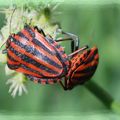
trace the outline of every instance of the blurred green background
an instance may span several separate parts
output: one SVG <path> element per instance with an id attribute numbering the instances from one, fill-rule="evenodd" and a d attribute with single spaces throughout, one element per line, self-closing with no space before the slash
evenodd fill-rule
<path id="1" fill-rule="evenodd" d="M 91 46 L 91 47 L 95 45 L 99 48 L 100 59 L 98 68 L 93 78 L 94 82 L 95 81 L 102 87 L 111 94 L 116 101 L 120 101 L 120 93 L 119 95 L 120 87 L 120 30 L 120 4 L 113 2 L 109 3 L 99 2 L 100 3 L 89 2 L 87 5 L 87 2 L 82 4 L 76 0 L 74 4 L 72 2 L 68 3 L 64 2 L 64 1 L 60 3 L 59 7 L 57 9 L 62 13 L 56 16 L 56 20 L 60 22 L 62 27 L 64 31 L 70 32 L 80 36 L 80 47 L 87 44 Z M 2 115 L 9 114 L 21 114 L 25 115 L 28 114 L 32 114 L 53 116 L 66 115 L 73 117 L 67 119 L 73 119 L 77 116 L 81 115 L 87 119 L 84 115 L 89 114 L 95 114 L 102 113 L 97 117 L 100 118 L 104 112 L 107 113 L 108 111 L 102 103 L 92 94 L 83 86 L 77 87 L 71 91 L 64 91 L 59 84 L 51 85 L 37 85 L 30 82 L 28 84 L 28 95 L 24 94 L 20 97 L 12 98 L 8 92 L 9 86 L 5 85 L 6 81 L 9 78 L 5 74 L 4 69 L 4 65 L 0 65 L 0 120 L 2 119 Z M 4 14 L 0 14 L 0 26 L 2 27 L 5 22 L 5 18 Z M 1 0 L 1 8 L 3 3 Z"/>

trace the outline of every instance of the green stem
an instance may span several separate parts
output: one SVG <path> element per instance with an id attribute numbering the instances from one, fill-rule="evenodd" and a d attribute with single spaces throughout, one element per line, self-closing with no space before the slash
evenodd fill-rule
<path id="1" fill-rule="evenodd" d="M 111 109 L 112 104 L 114 101 L 114 100 L 111 95 L 96 83 L 93 81 L 91 80 L 85 84 L 85 87 L 90 91 L 100 100 L 101 100 L 102 103 L 109 109 Z"/>

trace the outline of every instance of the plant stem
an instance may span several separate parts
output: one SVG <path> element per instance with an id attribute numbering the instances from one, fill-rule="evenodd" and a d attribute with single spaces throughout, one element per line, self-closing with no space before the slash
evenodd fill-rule
<path id="1" fill-rule="evenodd" d="M 111 109 L 112 104 L 114 101 L 114 100 L 111 95 L 96 83 L 93 81 L 91 80 L 85 84 L 85 87 L 91 92 L 100 100 L 101 100 L 102 103 L 109 109 Z"/>

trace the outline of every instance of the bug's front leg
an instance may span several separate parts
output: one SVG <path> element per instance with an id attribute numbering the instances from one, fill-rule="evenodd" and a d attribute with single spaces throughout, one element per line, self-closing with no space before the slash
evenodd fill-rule
<path id="1" fill-rule="evenodd" d="M 58 42 L 65 41 L 69 41 L 70 39 L 71 43 L 71 51 L 73 52 L 77 50 L 78 50 L 79 46 L 79 37 L 77 35 L 67 32 L 65 32 L 60 29 L 59 28 L 56 32 L 56 35 L 59 33 L 66 35 L 66 38 L 58 39 L 54 41 Z"/>
<path id="2" fill-rule="evenodd" d="M 74 52 L 68 55 L 68 57 L 71 57 L 80 52 L 86 50 L 84 49 L 88 49 L 88 46 L 87 45 L 85 46 L 81 48 L 80 48 Z"/>
<path id="3" fill-rule="evenodd" d="M 43 30 L 42 28 L 38 28 L 37 26 L 34 26 L 34 30 L 35 29 L 41 34 L 45 37 L 46 37 L 46 35 Z"/>

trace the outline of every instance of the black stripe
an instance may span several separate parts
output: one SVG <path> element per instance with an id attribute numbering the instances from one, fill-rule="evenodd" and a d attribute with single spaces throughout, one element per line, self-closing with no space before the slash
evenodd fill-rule
<path id="1" fill-rule="evenodd" d="M 26 45 L 24 45 L 13 37 L 12 39 L 14 40 L 12 42 L 19 46 L 19 47 L 24 48 L 25 48 Z M 22 39 L 22 38 L 21 37 L 21 39 Z"/>
<path id="2" fill-rule="evenodd" d="M 13 58 L 8 54 L 10 53 L 7 53 L 7 55 L 8 59 L 9 59 L 14 62 L 19 62 Z"/>
<path id="3" fill-rule="evenodd" d="M 46 84 L 50 84 L 51 83 L 47 80 L 52 80 L 54 84 L 55 83 L 57 82 L 57 78 L 55 79 L 46 79 Z"/>
<path id="4" fill-rule="evenodd" d="M 88 58 L 85 62 L 85 64 L 87 64 L 93 61 L 94 59 L 95 61 L 95 56 L 96 56 L 98 52 L 99 51 L 95 50 L 93 55 L 90 56 L 89 59 Z"/>
<path id="5" fill-rule="evenodd" d="M 63 75 L 64 75 L 68 72 L 67 69 L 67 64 L 66 66 L 65 61 L 56 49 L 57 48 L 53 48 L 55 49 L 57 58 L 59 59 L 63 66 L 64 72 L 63 70 Z"/>
<path id="6" fill-rule="evenodd" d="M 39 75 L 44 77 L 44 75 L 40 74 L 40 72 L 35 70 L 31 68 L 26 66 L 26 65 L 21 64 L 19 65 L 9 64 L 9 67 L 17 69 L 18 67 L 22 67 L 24 69 L 35 73 Z M 8 58 L 12 61 L 17 62 L 19 61 L 14 60 L 14 58 L 8 55 L 9 57 Z"/>
<path id="7" fill-rule="evenodd" d="M 47 80 L 47 78 L 43 79 L 45 78 L 40 78 L 34 77 L 30 75 L 26 74 L 24 74 L 26 77 L 32 81 L 36 80 L 35 79 L 39 82 L 38 83 L 42 84 L 41 83 L 42 80 L 46 80 L 45 83 L 45 84 L 49 84 L 48 79 L 49 81 L 49 77 Z M 57 81 L 57 79 L 50 79 L 54 82 L 52 83 L 56 83 Z"/>
<path id="8" fill-rule="evenodd" d="M 53 51 L 52 53 L 45 45 L 40 42 L 42 40 L 36 40 L 38 39 L 34 38 L 32 40 L 33 43 L 41 48 L 46 51 L 50 54 L 53 55 Z M 19 32 L 16 34 L 22 38 L 24 38 L 29 41 L 29 38 L 24 35 L 23 33 Z M 46 42 L 48 42 L 47 39 Z"/>
<path id="9" fill-rule="evenodd" d="M 33 81 L 34 79 L 34 77 L 30 75 L 26 74 L 24 74 L 29 80 Z"/>
<path id="10" fill-rule="evenodd" d="M 68 60 L 66 59 L 64 59 L 61 55 L 58 49 L 54 46 L 54 42 L 55 42 L 53 39 L 46 37 L 46 40 L 52 44 L 53 44 L 53 47 L 56 52 L 56 55 L 61 62 L 63 66 L 64 72 L 63 74 L 66 74 L 67 73 L 67 69 L 69 67 L 64 63 Z M 59 47 L 60 47 L 60 46 L 59 45 Z"/>
<path id="11" fill-rule="evenodd" d="M 48 72 L 48 73 L 57 74 L 58 74 L 58 72 L 53 70 L 53 69 L 48 68 L 45 66 L 39 63 L 26 55 L 19 52 L 14 49 L 15 48 L 10 47 L 9 50 L 13 52 L 13 53 L 24 61 L 28 63 L 32 64 L 37 67 L 41 69 L 42 70 L 44 70 Z"/>
<path id="12" fill-rule="evenodd" d="M 64 54 L 65 56 L 65 51 L 61 50 L 59 50 L 59 49 L 61 46 L 59 44 L 58 46 L 54 46 L 58 48 L 58 50 L 58 51 L 61 56 L 64 63 L 69 60 L 68 59 L 67 57 L 63 57 Z M 58 47 L 59 45 L 59 48 Z"/>
<path id="13" fill-rule="evenodd" d="M 76 64 L 76 66 L 78 66 L 78 67 L 84 64 L 85 66 L 94 60 L 95 60 L 95 56 L 97 54 L 97 51 L 95 50 L 94 54 L 90 56 L 88 56 L 90 54 L 91 51 L 90 50 L 86 53 L 86 55 L 83 56 L 86 57 L 86 59 L 84 60 L 83 58 L 80 58 L 80 64 Z M 82 71 L 78 71 L 78 72 L 82 72 Z M 91 67 L 87 68 L 88 69 Z M 87 57 L 89 57 L 87 58 Z M 96 66 L 97 67 L 97 65 Z M 89 59 L 88 59 L 89 58 Z M 83 59 L 83 60 L 82 60 Z M 93 67 L 94 67 L 94 66 Z"/>
<path id="14" fill-rule="evenodd" d="M 42 44 L 41 42 L 36 39 L 34 37 L 32 41 L 34 44 L 38 45 L 40 47 L 44 50 L 50 54 L 53 55 L 53 52 L 50 51 L 46 46 L 44 46 L 44 44 Z M 51 59 L 48 58 L 48 59 L 46 59 L 48 63 L 53 65 L 58 68 L 61 69 L 61 66 L 58 65 L 55 61 L 51 61 Z M 26 48 L 25 50 L 28 52 L 30 52 L 32 54 L 32 51 L 31 51 L 32 50 L 32 47 L 26 45 L 26 46 L 24 46 L 22 47 L 22 45 L 17 43 L 18 46 L 22 47 L 22 48 Z M 29 40 L 25 35 L 19 32 L 18 34 L 20 37 L 24 37 L 24 38 Z M 63 59 L 64 62 L 68 61 L 68 59 L 67 58 Z M 61 54 L 65 54 L 65 52 L 64 51 L 60 51 L 61 52 Z M 57 46 L 57 48 L 60 48 L 60 45 Z M 13 37 L 14 41 L 16 40 Z M 37 53 L 39 52 L 36 49 Z M 16 45 L 16 42 L 15 42 Z M 40 56 L 42 56 L 40 55 Z M 52 41 L 52 40 L 51 40 Z M 18 42 L 18 41 L 17 41 Z M 48 42 L 48 41 L 47 41 Z M 53 42 L 52 42 L 53 43 Z M 35 54 L 36 55 L 36 54 Z M 38 55 L 39 56 L 39 55 Z"/>
<path id="15" fill-rule="evenodd" d="M 8 67 L 13 70 L 18 69 L 20 67 L 20 63 L 19 65 L 10 64 L 7 62 Z"/>
<path id="16" fill-rule="evenodd" d="M 91 51 L 92 50 L 88 50 L 84 53 L 83 57 L 86 58 L 87 58 Z"/>
<path id="17" fill-rule="evenodd" d="M 50 51 L 45 45 L 40 42 L 41 41 L 34 38 L 32 41 L 33 43 L 41 48 L 50 54 L 53 55 L 53 51 Z M 54 54 L 55 54 L 55 53 L 54 52 Z"/>
<path id="18" fill-rule="evenodd" d="M 65 53 L 65 51 L 61 50 L 60 52 L 63 56 Z"/>
<path id="19" fill-rule="evenodd" d="M 67 59 L 68 58 L 64 59 L 64 63 L 70 61 Z"/>
<path id="20" fill-rule="evenodd" d="M 88 73 L 93 71 L 94 73 L 95 69 L 96 71 L 97 65 L 95 65 L 93 66 L 88 67 L 85 69 L 83 69 L 75 72 L 76 74 L 83 73 Z"/>
<path id="21" fill-rule="evenodd" d="M 57 45 L 54 47 L 58 48 L 58 52 L 62 55 L 61 56 L 67 55 L 66 54 L 64 50 L 59 50 L 61 47 L 60 45 Z M 67 56 L 62 58 L 63 60 L 63 62 L 67 62 L 68 61 L 68 57 Z"/>
<path id="22" fill-rule="evenodd" d="M 57 68 L 60 69 L 62 69 L 62 67 L 54 61 L 46 56 L 45 56 L 41 53 L 36 50 L 35 50 L 33 54 L 34 55 L 38 57 L 43 59 L 43 61 L 45 61 L 51 65 L 52 65 Z"/>
<path id="23" fill-rule="evenodd" d="M 65 51 L 63 50 L 59 50 L 61 47 L 62 46 L 57 43 L 55 46 L 54 43 L 57 42 L 52 39 L 47 37 L 46 36 L 46 40 L 53 45 L 54 48 L 58 50 L 58 51 L 61 55 L 65 54 Z M 65 57 L 65 59 L 66 59 L 66 58 Z"/>
<path id="24" fill-rule="evenodd" d="M 27 65 L 21 64 L 21 66 L 19 66 L 26 70 L 37 74 L 43 77 L 46 77 L 40 73 L 40 72 L 35 70 L 32 68 L 25 66 Z"/>
<path id="25" fill-rule="evenodd" d="M 92 77 L 93 73 L 89 73 L 91 74 L 88 74 L 84 76 L 77 77 L 77 75 L 75 78 L 75 76 L 71 79 L 74 80 L 79 80 L 79 81 L 83 80 L 81 81 L 88 80 Z"/>
<path id="26" fill-rule="evenodd" d="M 89 55 L 87 59 L 86 57 L 86 61 L 84 63 L 85 65 L 92 62 L 93 61 L 95 56 L 93 55 L 90 56 Z"/>
<path id="27" fill-rule="evenodd" d="M 87 54 L 86 52 L 87 56 L 90 54 L 91 50 L 87 50 Z"/>
<path id="28" fill-rule="evenodd" d="M 34 39 L 35 35 L 35 31 L 34 33 L 30 26 L 26 24 L 24 27 L 24 28 Z"/>
<path id="29" fill-rule="evenodd" d="M 16 34 L 22 38 L 24 38 L 29 41 L 29 38 L 25 36 L 22 32 L 19 32 Z"/>
<path id="30" fill-rule="evenodd" d="M 30 75 L 26 74 L 24 74 L 28 79 L 32 81 L 37 80 L 39 84 L 40 83 L 41 85 L 41 78 L 34 77 Z"/>
<path id="31" fill-rule="evenodd" d="M 47 36 L 45 37 L 48 42 L 52 44 L 54 43 L 54 40 Z"/>
<path id="32" fill-rule="evenodd" d="M 96 55 L 98 53 L 98 49 L 95 49 L 94 51 L 94 55 Z"/>
<path id="33" fill-rule="evenodd" d="M 19 46 L 25 50 L 27 51 L 25 52 L 28 52 L 35 56 L 36 56 L 41 59 L 42 57 L 42 61 L 43 60 L 52 65 L 59 69 L 62 69 L 62 67 L 54 61 L 41 53 L 35 48 L 31 47 L 33 46 L 24 45 L 18 41 L 14 38 L 13 37 L 14 41 L 13 42 L 17 45 Z"/>
<path id="34" fill-rule="evenodd" d="M 53 55 L 51 51 L 43 44 L 40 42 L 42 40 L 36 40 L 38 39 L 34 38 L 32 40 L 33 43 L 41 48 L 46 51 L 50 54 Z M 24 35 L 23 33 L 19 32 L 16 34 L 22 38 L 24 38 L 28 40 L 29 42 L 29 38 Z M 46 42 L 48 42 L 47 39 Z"/>
<path id="35" fill-rule="evenodd" d="M 55 46 L 58 50 L 61 46 L 59 44 L 56 44 Z M 55 41 L 54 42 L 55 44 Z"/>

